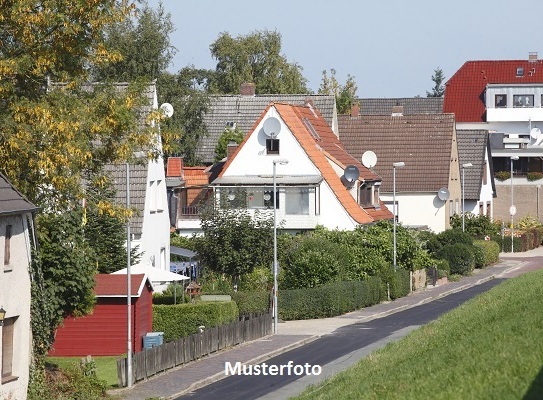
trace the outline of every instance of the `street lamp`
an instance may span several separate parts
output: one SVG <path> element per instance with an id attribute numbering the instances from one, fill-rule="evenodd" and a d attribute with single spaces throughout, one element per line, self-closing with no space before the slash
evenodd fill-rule
<path id="1" fill-rule="evenodd" d="M 132 380 L 132 337 L 131 319 L 132 315 L 131 304 L 131 241 L 130 218 L 128 215 L 126 224 L 127 236 L 127 387 L 131 388 L 133 383 Z M 130 210 L 130 170 L 129 161 L 126 164 L 126 206 L 127 210 Z"/>
<path id="2" fill-rule="evenodd" d="M 396 168 L 401 168 L 405 166 L 405 162 L 394 162 L 393 165 L 393 215 L 394 219 L 393 224 L 393 262 L 394 270 L 398 269 L 397 268 L 397 253 L 396 232 L 397 219 L 396 202 Z"/>
<path id="3" fill-rule="evenodd" d="M 513 178 L 513 161 L 518 160 L 519 160 L 519 156 L 511 156 L 510 159 L 510 164 L 511 170 L 510 174 L 511 184 L 511 205 L 510 209 L 511 221 L 511 252 L 513 255 L 514 251 L 514 216 L 516 213 L 516 209 L 514 205 L 514 199 Z"/>
<path id="4" fill-rule="evenodd" d="M 473 163 L 465 163 L 463 164 L 462 165 L 462 231 L 465 232 L 465 182 L 465 168 L 469 168 L 473 167 Z"/>
<path id="5" fill-rule="evenodd" d="M 285 159 L 274 159 L 273 162 L 273 195 L 274 217 L 274 229 L 273 233 L 274 239 L 274 249 L 273 272 L 274 277 L 273 300 L 273 307 L 274 329 L 274 334 L 278 334 L 278 311 L 277 300 L 278 284 L 277 280 L 278 274 L 277 247 L 277 203 L 276 176 L 276 164 L 286 165 L 289 161 Z"/>

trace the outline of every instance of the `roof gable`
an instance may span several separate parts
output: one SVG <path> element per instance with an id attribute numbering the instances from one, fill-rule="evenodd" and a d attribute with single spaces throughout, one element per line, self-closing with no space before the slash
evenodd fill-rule
<path id="1" fill-rule="evenodd" d="M 18 214 L 26 212 L 33 212 L 39 209 L 33 204 L 13 186 L 6 176 L 0 173 L 0 215 Z"/>
<path id="2" fill-rule="evenodd" d="M 443 113 L 455 113 L 457 122 L 486 122 L 485 89 L 488 84 L 528 84 L 543 83 L 543 60 L 493 60 L 491 61 L 468 61 L 447 81 L 444 98 Z M 521 76 L 517 76 L 517 68 L 523 68 L 525 73 Z"/>
<path id="3" fill-rule="evenodd" d="M 94 290 L 95 295 L 98 297 L 127 297 L 127 274 L 97 274 L 95 277 L 96 284 Z M 148 282 L 152 290 L 152 285 L 146 274 L 131 274 L 131 297 L 140 297 L 147 282 Z"/>
<path id="4" fill-rule="evenodd" d="M 474 167 L 464 168 L 464 195 L 466 199 L 479 199 L 482 185 L 483 174 L 486 167 L 485 160 L 485 155 L 487 151 L 488 141 L 488 130 L 457 130 L 457 137 L 459 160 L 460 167 L 462 172 L 462 165 L 466 163 L 471 163 Z"/>
<path id="5" fill-rule="evenodd" d="M 406 165 L 402 173 L 402 178 L 397 181 L 397 192 L 435 192 L 441 187 L 448 187 L 452 148 L 455 129 L 454 114 L 421 114 L 397 116 L 380 115 L 353 117 L 346 115 L 339 115 L 338 120 L 340 138 L 348 152 L 360 160 L 365 151 L 372 150 L 377 154 L 377 163 L 373 170 L 383 178 L 382 190 L 386 192 L 392 192 L 393 176 L 392 163 L 403 161 Z"/>

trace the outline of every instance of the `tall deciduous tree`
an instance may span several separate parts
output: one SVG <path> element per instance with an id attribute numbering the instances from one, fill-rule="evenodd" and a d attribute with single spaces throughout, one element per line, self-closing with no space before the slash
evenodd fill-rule
<path id="1" fill-rule="evenodd" d="M 434 85 L 431 91 L 426 91 L 427 98 L 428 97 L 443 97 L 445 89 L 444 84 L 445 77 L 441 68 L 437 67 L 434 71 L 434 73 L 431 78 L 431 79 L 434 83 Z"/>
<path id="2" fill-rule="evenodd" d="M 239 145 L 244 139 L 244 135 L 237 125 L 234 129 L 226 128 L 221 135 L 215 148 L 215 162 L 218 162 L 227 156 L 227 150 L 229 142 L 234 142 Z"/>
<path id="3" fill-rule="evenodd" d="M 265 30 L 234 38 L 227 33 L 222 33 L 219 37 L 210 47 L 212 57 L 216 59 L 217 63 L 210 90 L 226 94 L 239 93 L 239 88 L 242 83 L 249 82 L 255 83 L 257 94 L 309 93 L 306 84 L 307 80 L 302 76 L 302 67 L 294 62 L 289 62 L 281 52 L 281 36 L 278 32 Z"/>
<path id="4" fill-rule="evenodd" d="M 318 91 L 319 94 L 335 95 L 336 101 L 336 106 L 339 114 L 345 114 L 350 112 L 351 106 L 356 102 L 356 92 L 358 88 L 354 76 L 348 75 L 345 84 L 340 84 L 336 78 L 336 70 L 331 68 L 329 77 L 326 70 L 323 71 L 322 76 L 322 81 Z"/>

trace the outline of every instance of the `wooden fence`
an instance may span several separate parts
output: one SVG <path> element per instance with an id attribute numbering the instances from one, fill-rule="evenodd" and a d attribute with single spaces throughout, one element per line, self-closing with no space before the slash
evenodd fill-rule
<path id="1" fill-rule="evenodd" d="M 133 355 L 132 362 L 133 382 L 140 381 L 177 366 L 182 365 L 223 349 L 272 334 L 272 315 L 268 313 L 254 318 L 246 319 L 206 330 L 202 332 L 154 347 L 142 351 Z M 118 382 L 119 387 L 125 387 L 127 383 L 127 358 L 117 359 Z"/>

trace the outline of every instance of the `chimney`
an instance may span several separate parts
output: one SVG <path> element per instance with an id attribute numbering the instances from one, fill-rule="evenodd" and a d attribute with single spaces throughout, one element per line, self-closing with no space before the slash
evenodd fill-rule
<path id="1" fill-rule="evenodd" d="M 403 116 L 404 111 L 404 107 L 401 105 L 394 105 L 392 109 L 392 116 Z"/>
<path id="2" fill-rule="evenodd" d="M 537 62 L 538 60 L 538 53 L 536 52 L 529 52 L 529 56 L 528 61 L 531 62 Z"/>
<path id="3" fill-rule="evenodd" d="M 230 160 L 233 156 L 238 147 L 238 144 L 234 141 L 230 141 L 227 146 L 227 160 Z"/>
<path id="4" fill-rule="evenodd" d="M 351 107 L 351 118 L 354 118 L 359 116 L 360 107 L 358 103 L 353 103 Z"/>
<path id="5" fill-rule="evenodd" d="M 256 88 L 254 83 L 242 83 L 240 86 L 240 95 L 245 96 L 255 96 L 255 92 Z"/>

